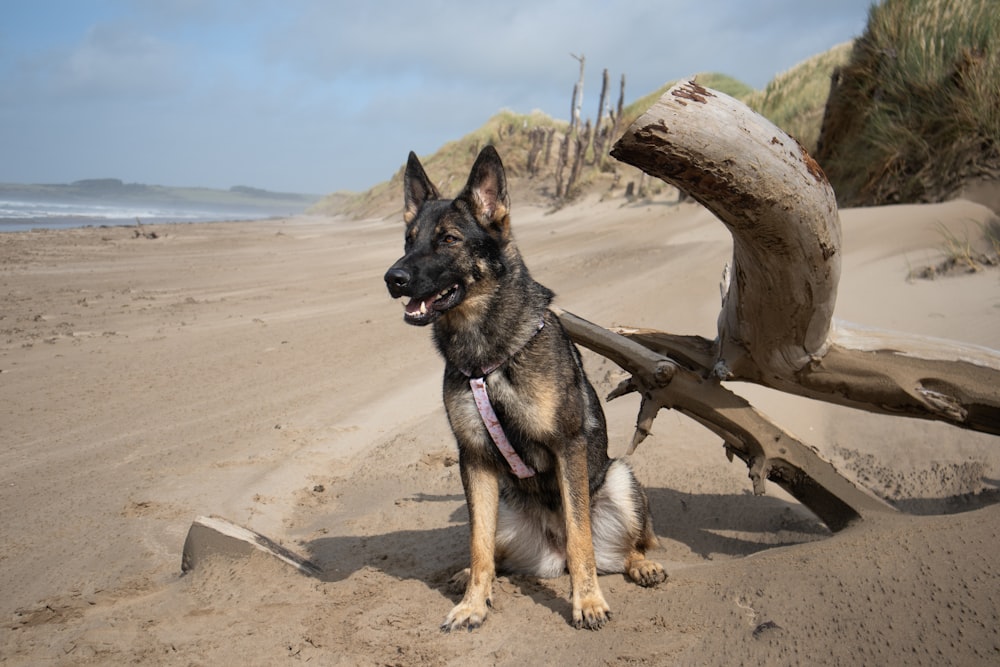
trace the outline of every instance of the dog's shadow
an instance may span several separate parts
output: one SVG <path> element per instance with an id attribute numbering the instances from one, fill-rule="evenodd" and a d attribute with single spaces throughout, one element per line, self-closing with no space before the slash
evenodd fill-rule
<path id="1" fill-rule="evenodd" d="M 655 532 L 661 539 L 662 552 L 649 554 L 653 559 L 667 561 L 675 558 L 679 548 L 709 559 L 716 555 L 727 557 L 743 557 L 772 548 L 820 540 L 832 535 L 827 527 L 797 502 L 769 496 L 755 496 L 748 491 L 741 494 L 686 493 L 667 488 L 646 488 L 653 519 Z M 365 569 L 373 569 L 399 580 L 418 581 L 455 603 L 461 599 L 462 592 L 449 583 L 453 575 L 468 566 L 469 552 L 468 517 L 463 494 L 439 495 L 417 494 L 408 499 L 414 502 L 448 502 L 456 505 L 445 526 L 399 530 L 375 535 L 322 537 L 305 544 L 309 561 L 318 567 L 317 579 L 328 582 L 340 582 Z M 572 612 L 568 598 L 569 584 L 567 576 L 552 581 L 524 575 L 507 575 L 499 578 L 495 587 L 505 592 L 526 597 L 570 621 Z M 946 514 L 971 510 L 1000 501 L 1000 480 L 986 480 L 992 488 L 980 494 L 934 499 L 908 499 L 894 503 L 904 512 L 914 514 Z"/>
<path id="2" fill-rule="evenodd" d="M 710 494 L 686 493 L 666 488 L 646 488 L 656 533 L 668 554 L 680 544 L 701 557 L 743 557 L 772 548 L 820 540 L 831 535 L 829 529 L 797 502 L 769 496 L 755 496 L 748 492 L 741 494 Z M 469 554 L 468 518 L 463 494 L 441 495 L 417 494 L 409 499 L 415 502 L 446 502 L 458 504 L 449 517 L 449 524 L 442 527 L 416 528 L 362 536 L 343 535 L 320 538 L 306 544 L 307 558 L 319 568 L 318 579 L 328 582 L 340 582 L 365 569 L 377 570 L 395 579 L 418 581 L 456 604 L 463 594 L 449 583 L 453 575 L 468 566 Z M 524 596 L 570 621 L 572 612 L 568 598 L 569 584 L 566 578 L 547 580 L 525 575 L 507 575 L 499 578 L 495 587 L 509 593 Z M 925 514 L 941 514 L 972 509 L 999 501 L 998 492 L 958 503 L 939 499 L 930 507 L 919 506 Z M 650 556 L 655 560 L 665 558 L 653 551 Z M 914 506 L 899 508 L 914 513 Z"/>
<path id="3" fill-rule="evenodd" d="M 317 578 L 326 582 L 339 582 L 364 569 L 375 569 L 395 579 L 420 581 L 456 604 L 464 594 L 451 583 L 451 577 L 468 566 L 469 554 L 468 517 L 463 494 L 434 496 L 418 494 L 411 499 L 417 502 L 458 502 L 462 503 L 449 517 L 450 526 L 434 528 L 403 530 L 369 536 L 340 536 L 319 538 L 305 544 L 308 560 L 318 568 Z M 504 575 L 494 585 L 500 589 L 527 597 L 569 620 L 571 616 L 570 604 L 556 582 L 523 575 Z"/>
<path id="4" fill-rule="evenodd" d="M 463 506 L 453 512 L 448 526 L 422 529 L 417 528 L 372 535 L 323 537 L 305 544 L 308 559 L 320 568 L 319 579 L 332 582 L 342 581 L 363 568 L 374 568 L 398 579 L 419 579 L 433 586 L 444 586 L 455 571 L 460 570 L 468 552 L 468 531 L 465 508 Z M 417 502 L 464 502 L 463 494 L 434 496 L 426 494 L 418 494 L 410 499 Z"/>
<path id="5" fill-rule="evenodd" d="M 795 503 L 775 498 L 726 494 L 689 494 L 663 488 L 649 488 L 647 492 L 657 534 L 662 540 L 682 543 L 695 553 L 708 557 L 712 554 L 743 556 L 774 547 L 819 539 L 830 534 L 824 526 Z M 411 499 L 417 502 L 454 502 L 460 504 L 449 516 L 449 526 L 407 529 L 372 535 L 322 537 L 306 544 L 307 558 L 319 568 L 318 579 L 328 582 L 339 582 L 364 569 L 375 569 L 395 579 L 419 581 L 455 603 L 463 594 L 448 583 L 454 574 L 469 565 L 469 535 L 464 497 L 460 494 L 437 496 L 419 494 Z M 570 620 L 571 608 L 567 598 L 569 581 L 545 580 L 525 575 L 506 575 L 497 582 L 498 588 L 527 597 Z"/>

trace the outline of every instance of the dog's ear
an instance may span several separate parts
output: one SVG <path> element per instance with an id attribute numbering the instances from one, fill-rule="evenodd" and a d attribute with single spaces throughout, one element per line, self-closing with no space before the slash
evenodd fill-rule
<path id="1" fill-rule="evenodd" d="M 480 153 L 473 166 L 465 188 L 458 198 L 464 200 L 470 207 L 477 220 L 489 230 L 495 230 L 500 232 L 501 237 L 506 237 L 509 229 L 509 199 L 503 165 L 497 152 L 492 145 L 487 145 Z"/>
<path id="2" fill-rule="evenodd" d="M 441 198 L 440 194 L 426 174 L 415 153 L 410 151 L 403 178 L 404 190 L 404 221 L 408 224 L 414 220 L 421 206 L 427 201 Z"/>

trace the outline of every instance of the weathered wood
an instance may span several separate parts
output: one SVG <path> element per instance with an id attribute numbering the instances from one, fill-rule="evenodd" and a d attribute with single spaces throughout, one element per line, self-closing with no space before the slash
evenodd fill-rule
<path id="1" fill-rule="evenodd" d="M 604 148 L 607 138 L 607 134 L 603 131 L 605 111 L 605 103 L 607 95 L 609 83 L 609 71 L 605 68 L 602 74 L 602 85 L 599 99 L 598 108 L 591 141 L 593 155 L 591 164 L 597 164 L 602 162 L 604 158 Z"/>
<path id="2" fill-rule="evenodd" d="M 623 116 L 624 102 L 626 79 L 625 74 L 622 74 L 620 81 L 620 87 L 619 96 L 616 107 L 616 111 L 613 115 L 613 120 L 610 132 L 610 138 L 614 139 L 618 138 Z"/>
<path id="3" fill-rule="evenodd" d="M 758 378 L 734 377 L 729 379 L 752 381 L 793 394 L 882 414 L 946 421 L 956 426 L 993 434 L 1000 434 L 998 403 L 1000 356 L 997 351 L 969 344 L 864 328 L 835 320 L 827 353 L 798 375 L 802 384 L 765 382 Z M 717 361 L 717 344 L 700 336 L 683 336 L 654 330 L 622 327 L 612 330 L 657 353 L 676 360 L 692 368 L 712 369 Z"/>
<path id="4" fill-rule="evenodd" d="M 212 556 L 218 556 L 234 559 L 248 558 L 255 553 L 265 553 L 293 567 L 303 574 L 311 576 L 320 576 L 321 570 L 317 565 L 262 535 L 217 516 L 200 516 L 195 519 L 190 528 L 183 547 L 181 568 L 184 573 L 196 568 L 199 563 Z"/>
<path id="5" fill-rule="evenodd" d="M 574 147 L 575 151 L 569 177 L 563 195 L 564 198 L 569 199 L 574 191 L 578 179 L 582 169 L 587 148 L 592 132 L 592 126 L 589 118 L 586 122 L 582 131 L 577 133 L 574 139 Z"/>
<path id="6" fill-rule="evenodd" d="M 563 199 L 563 193 L 564 173 L 569 161 L 569 146 L 571 139 L 572 133 L 565 133 L 562 137 L 557 157 L 557 162 L 554 175 L 555 181 L 555 189 L 554 191 L 556 199 Z"/>
<path id="7" fill-rule="evenodd" d="M 834 192 L 820 169 L 797 143 L 778 128 L 736 100 L 688 81 L 671 88 L 655 105 L 632 124 L 610 152 L 612 156 L 682 189 L 713 212 L 730 230 L 734 238 L 732 278 L 719 319 L 720 359 L 734 376 L 754 375 L 759 369 L 785 377 L 801 368 L 811 357 L 824 352 L 835 301 L 840 269 L 840 229 Z"/>
<path id="8" fill-rule="evenodd" d="M 727 389 L 716 379 L 691 370 L 633 340 L 605 329 L 565 311 L 560 311 L 559 316 L 568 333 L 578 343 L 612 360 L 632 375 L 627 384 L 614 392 L 609 399 L 637 390 L 642 396 L 642 405 L 630 453 L 649 433 L 653 418 L 662 407 L 674 409 L 692 418 L 721 437 L 730 456 L 736 455 L 747 464 L 755 493 L 762 495 L 766 479 L 775 482 L 812 511 L 833 530 L 839 530 L 860 517 L 874 513 L 894 511 L 890 506 L 842 476 L 814 450 L 774 424 L 742 398 Z"/>
<path id="9" fill-rule="evenodd" d="M 868 330 L 832 322 L 840 271 L 840 228 L 834 193 L 821 169 L 795 140 L 735 99 L 688 81 L 673 87 L 628 129 L 610 154 L 687 192 L 714 213 L 731 232 L 734 242 L 732 270 L 718 322 L 718 338 L 712 345 L 712 372 L 721 379 L 752 381 L 787 392 L 867 410 L 937 420 L 988 433 L 1000 434 L 1000 351 L 912 335 Z M 677 340 L 658 340 L 661 351 L 678 353 Z"/>
<path id="10" fill-rule="evenodd" d="M 585 54 L 578 55 L 570 54 L 579 64 L 579 76 L 578 80 L 574 86 L 571 110 L 570 133 L 574 130 L 578 131 L 581 127 L 581 117 L 583 98 L 583 93 L 585 66 Z"/>

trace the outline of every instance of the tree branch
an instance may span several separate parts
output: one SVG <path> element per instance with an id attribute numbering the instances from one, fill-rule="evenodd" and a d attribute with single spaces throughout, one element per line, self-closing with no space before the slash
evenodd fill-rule
<path id="1" fill-rule="evenodd" d="M 672 408 L 694 419 L 723 438 L 728 456 L 737 456 L 747 464 L 755 493 L 763 495 L 767 478 L 775 482 L 812 511 L 833 530 L 839 530 L 857 518 L 877 512 L 892 512 L 891 507 L 843 477 L 814 450 L 774 424 L 745 400 L 722 386 L 717 378 L 709 378 L 683 367 L 628 338 L 607 330 L 565 311 L 559 311 L 560 318 L 567 331 L 576 342 L 612 360 L 632 375 L 631 379 L 612 394 L 612 398 L 637 390 L 642 396 L 642 404 L 630 453 L 649 433 L 653 418 L 661 407 Z"/>

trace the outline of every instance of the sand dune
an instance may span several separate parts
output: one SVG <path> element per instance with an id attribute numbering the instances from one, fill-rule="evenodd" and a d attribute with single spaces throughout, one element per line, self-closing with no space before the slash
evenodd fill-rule
<path id="1" fill-rule="evenodd" d="M 641 589 L 614 575 L 601 580 L 615 619 L 599 633 L 569 627 L 568 579 L 500 578 L 495 612 L 477 633 L 443 636 L 437 627 L 454 601 L 444 582 L 467 558 L 466 508 L 439 392 L 441 367 L 426 330 L 408 327 L 381 282 L 382 272 L 401 254 L 401 222 L 301 217 L 286 221 L 158 226 L 159 239 L 136 238 L 127 227 L 0 234 L 0 384 L 4 463 L 0 471 L 1 660 L 6 664 L 276 664 L 288 658 L 330 665 L 607 664 L 704 665 L 761 664 L 997 664 L 1000 657 L 1000 517 L 1000 439 L 933 424 L 876 416 L 747 387 L 739 391 L 853 477 L 906 511 L 832 535 L 806 511 L 775 488 L 754 498 L 743 464 L 726 462 L 719 439 L 679 415 L 663 412 L 633 462 L 647 489 L 670 580 L 655 590 Z M 534 276 L 557 292 L 559 306 L 603 325 L 633 325 L 714 336 L 719 278 L 731 248 L 725 229 L 699 206 L 666 202 L 627 207 L 593 198 L 554 213 L 514 204 L 515 233 Z M 906 280 L 911 268 L 940 260 L 941 227 L 973 237 L 992 212 L 962 200 L 946 204 L 843 211 L 844 269 L 836 316 L 853 322 L 1000 347 L 1000 274 L 995 270 L 934 280 Z M 266 534 L 323 566 L 321 579 L 308 578 L 269 558 L 214 559 L 181 578 L 180 551 L 193 518 L 214 513 Z M 628 396 L 607 406 L 613 455 L 623 454 L 638 404 Z M 587 353 L 588 371 L 603 394 L 623 376 L 615 365 Z"/>

